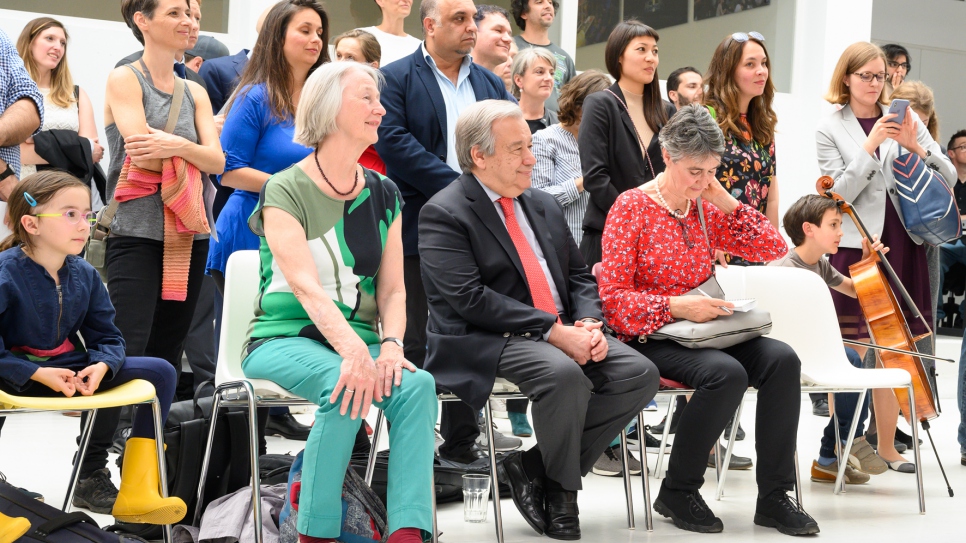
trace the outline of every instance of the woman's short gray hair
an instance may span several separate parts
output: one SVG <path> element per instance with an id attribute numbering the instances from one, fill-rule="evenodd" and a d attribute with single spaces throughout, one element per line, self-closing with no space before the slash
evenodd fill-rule
<path id="1" fill-rule="evenodd" d="M 323 64 L 310 75 L 303 86 L 295 118 L 295 131 L 293 141 L 306 147 L 315 148 L 328 136 L 337 131 L 336 118 L 342 106 L 342 98 L 345 87 L 344 80 L 347 74 L 353 70 L 361 71 L 373 79 L 380 90 L 385 80 L 379 71 L 366 64 L 350 61 L 336 61 Z"/>
<path id="2" fill-rule="evenodd" d="M 724 138 L 720 129 L 706 107 L 694 103 L 678 110 L 661 130 L 659 134 L 660 145 L 667 151 L 672 161 L 676 162 L 683 158 L 702 159 L 712 155 L 719 157 L 724 153 Z"/>
<path id="3" fill-rule="evenodd" d="M 517 105 L 505 100 L 486 99 L 475 103 L 462 112 L 457 122 L 455 132 L 456 152 L 460 168 L 465 172 L 471 171 L 475 164 L 472 157 L 472 149 L 478 146 L 485 156 L 492 156 L 495 151 L 496 138 L 491 127 L 497 121 L 508 118 L 523 118 L 522 110 Z"/>
<path id="4" fill-rule="evenodd" d="M 520 98 L 521 89 L 517 85 L 515 79 L 517 75 L 523 76 L 533 65 L 540 58 L 548 63 L 552 70 L 556 70 L 556 58 L 552 52 L 542 47 L 531 47 L 518 52 L 514 57 L 511 67 L 511 91 L 514 97 Z"/>

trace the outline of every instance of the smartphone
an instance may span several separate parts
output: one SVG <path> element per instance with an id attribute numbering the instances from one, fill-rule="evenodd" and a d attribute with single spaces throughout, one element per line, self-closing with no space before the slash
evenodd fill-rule
<path id="1" fill-rule="evenodd" d="M 897 117 L 888 122 L 894 122 L 901 125 L 904 121 L 905 114 L 910 103 L 909 100 L 901 99 L 894 99 L 891 104 L 888 113 L 897 115 Z"/>

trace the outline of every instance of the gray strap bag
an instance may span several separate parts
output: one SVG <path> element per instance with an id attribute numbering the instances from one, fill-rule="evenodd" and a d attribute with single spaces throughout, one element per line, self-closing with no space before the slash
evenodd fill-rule
<path id="1" fill-rule="evenodd" d="M 723 349 L 769 333 L 772 327 L 772 321 L 769 311 L 755 308 L 745 312 L 735 312 L 729 315 L 720 316 L 708 322 L 698 323 L 684 319 L 679 319 L 665 325 L 649 335 L 638 336 L 638 341 L 645 343 L 649 340 L 672 340 L 685 347 L 693 349 L 703 348 Z M 725 295 L 713 272 L 710 278 L 697 288 L 684 295 L 702 295 L 702 291 L 715 298 L 725 299 Z M 697 198 L 697 206 L 702 230 L 710 246 L 701 199 Z"/>
<path id="2" fill-rule="evenodd" d="M 103 281 L 107 283 L 106 252 L 107 240 L 111 231 L 111 225 L 118 208 L 119 202 L 112 198 L 108 204 L 98 212 L 98 219 L 91 233 L 84 251 L 84 259 L 98 271 Z M 175 76 L 172 100 L 164 132 L 173 133 L 178 120 L 184 96 L 185 81 Z"/>

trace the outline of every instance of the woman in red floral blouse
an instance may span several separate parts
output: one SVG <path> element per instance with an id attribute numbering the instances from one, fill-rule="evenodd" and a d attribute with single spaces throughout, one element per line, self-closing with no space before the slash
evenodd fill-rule
<path id="1" fill-rule="evenodd" d="M 681 109 L 659 133 L 666 170 L 654 180 L 619 196 L 608 214 L 602 239 L 603 261 L 600 288 L 604 316 L 623 341 L 655 362 L 663 377 L 685 383 L 696 390 L 681 415 L 667 473 L 653 508 L 680 528 L 698 532 L 720 532 L 724 526 L 700 497 L 708 455 L 749 385 L 759 388 L 756 429 L 758 459 L 757 480 L 759 491 L 755 523 L 776 528 L 787 534 L 817 534 L 818 524 L 785 493 L 795 487 L 794 457 L 800 406 L 800 360 L 788 345 L 762 336 L 725 349 L 689 349 L 671 341 L 646 341 L 647 336 L 676 318 L 702 323 L 730 313 L 728 301 L 686 294 L 712 276 L 715 248 L 754 261 L 770 261 L 785 255 L 788 248 L 779 233 L 759 211 L 736 200 L 714 177 L 725 145 L 722 132 L 704 107 L 693 105 Z M 706 218 L 708 238 L 703 234 L 696 207 L 699 196 Z"/>

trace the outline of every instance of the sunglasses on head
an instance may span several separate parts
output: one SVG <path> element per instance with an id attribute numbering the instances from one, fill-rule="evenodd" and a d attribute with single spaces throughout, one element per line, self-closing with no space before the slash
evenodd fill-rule
<path id="1" fill-rule="evenodd" d="M 765 42 L 764 36 L 760 33 L 756 31 L 752 31 L 747 33 L 743 32 L 737 32 L 732 34 L 731 37 L 734 41 L 741 43 L 748 41 L 750 37 L 761 42 Z"/>

